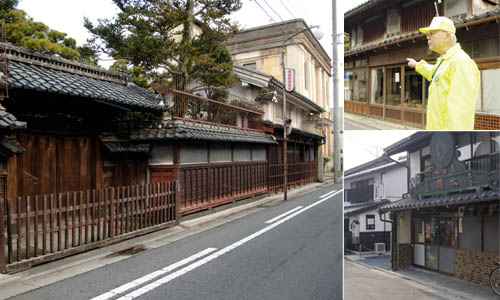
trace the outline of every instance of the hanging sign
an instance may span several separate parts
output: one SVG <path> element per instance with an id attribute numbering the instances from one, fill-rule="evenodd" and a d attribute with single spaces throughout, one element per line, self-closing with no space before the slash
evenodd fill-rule
<path id="1" fill-rule="evenodd" d="M 285 87 L 286 91 L 291 92 L 295 90 L 295 71 L 294 69 L 286 68 L 284 69 L 285 79 Z"/>
<path id="2" fill-rule="evenodd" d="M 384 183 L 382 182 L 378 182 L 374 187 L 374 200 L 379 200 L 384 198 L 385 197 L 384 188 Z"/>

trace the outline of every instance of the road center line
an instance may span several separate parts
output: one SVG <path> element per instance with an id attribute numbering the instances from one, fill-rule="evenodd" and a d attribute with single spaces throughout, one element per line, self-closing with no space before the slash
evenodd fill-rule
<path id="1" fill-rule="evenodd" d="M 315 202 L 307 206 L 260 230 L 228 246 L 220 250 L 177 271 L 155 281 L 128 294 L 118 299 L 119 300 L 130 300 L 138 297 L 162 285 L 195 269 L 240 246 L 251 240 L 276 227 L 313 207 L 329 199 L 342 192 L 342 189 L 335 193 L 321 200 Z"/>
<path id="2" fill-rule="evenodd" d="M 265 222 L 267 224 L 273 223 L 274 222 L 279 219 L 288 215 L 302 208 L 303 208 L 303 206 L 299 206 L 295 208 L 277 216 Z"/>
<path id="3" fill-rule="evenodd" d="M 217 250 L 216 248 L 208 248 L 189 257 L 154 272 L 148 274 L 116 288 L 110 291 L 93 298 L 90 300 L 104 300 L 112 298 L 117 296 L 127 291 L 140 285 L 172 271 L 197 259 Z"/>
<path id="4" fill-rule="evenodd" d="M 336 192 L 336 190 L 332 190 L 334 191 L 331 191 L 325 194 L 320 196 L 319 198 L 323 198 L 328 196 Z"/>

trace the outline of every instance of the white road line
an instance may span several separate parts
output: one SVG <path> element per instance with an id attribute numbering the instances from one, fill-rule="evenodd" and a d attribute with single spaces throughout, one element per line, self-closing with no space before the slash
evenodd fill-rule
<path id="1" fill-rule="evenodd" d="M 119 300 L 131 300 L 140 296 L 162 285 L 195 269 L 240 246 L 253 239 L 274 228 L 298 215 L 323 202 L 333 197 L 343 191 L 341 190 L 300 210 L 295 212 L 272 224 L 240 240 L 208 256 L 196 262 L 147 285 L 136 290 L 118 299 Z"/>
<path id="2" fill-rule="evenodd" d="M 268 224 L 272 223 L 281 218 L 286 216 L 302 208 L 304 206 L 299 206 L 295 208 L 282 214 L 275 217 L 265 222 L 267 224 Z"/>
<path id="3" fill-rule="evenodd" d="M 328 196 L 336 192 L 336 190 L 332 190 L 334 191 L 331 191 L 325 194 L 320 196 L 319 198 L 323 198 Z"/>
<path id="4" fill-rule="evenodd" d="M 140 285 L 172 271 L 197 259 L 217 250 L 216 248 L 208 248 L 191 256 L 168 266 L 164 268 L 148 274 L 144 276 L 125 284 L 118 287 L 110 291 L 93 298 L 90 300 L 104 300 L 112 298 L 117 296 L 127 291 Z"/>

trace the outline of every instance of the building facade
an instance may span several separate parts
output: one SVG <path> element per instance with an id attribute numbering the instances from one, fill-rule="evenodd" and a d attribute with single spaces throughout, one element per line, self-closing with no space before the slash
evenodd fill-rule
<path id="1" fill-rule="evenodd" d="M 410 192 L 400 200 L 379 208 L 379 213 L 385 214 L 391 212 L 392 229 L 393 233 L 391 262 L 393 270 L 403 269 L 411 265 L 446 274 L 456 278 L 488 286 L 489 269 L 500 259 L 500 217 L 499 213 L 500 199 L 500 132 L 419 132 L 385 149 L 387 154 L 391 155 L 408 151 Z"/>
<path id="2" fill-rule="evenodd" d="M 429 82 L 408 65 L 406 58 L 423 59 L 431 63 L 437 60 L 438 55 L 428 49 L 425 35 L 419 32 L 419 28 L 428 26 L 436 12 L 433 0 L 402 1 L 371 0 L 345 13 L 344 17 L 345 31 L 350 37 L 349 49 L 344 54 L 345 81 L 344 94 L 345 112 L 359 114 L 387 121 L 425 128 L 426 112 Z M 500 77 L 499 30 L 498 21 L 500 9 L 496 1 L 482 0 L 443 0 L 437 7 L 439 14 L 454 20 L 457 29 L 456 36 L 461 46 L 478 65 L 481 75 L 481 86 L 476 105 L 475 129 L 500 129 L 500 105 L 497 96 L 500 92 L 497 82 Z"/>
<path id="3" fill-rule="evenodd" d="M 392 202 L 401 198 L 401 195 L 407 193 L 407 185 L 406 181 L 407 173 L 406 160 L 404 157 L 395 162 L 382 157 L 345 171 L 344 181 L 344 245 L 346 250 L 360 251 L 364 252 L 369 251 L 376 251 L 377 244 L 383 243 L 383 249 L 390 249 L 390 243 L 391 225 L 384 221 L 388 216 L 380 216 L 377 212 L 377 208 Z"/>
<path id="4" fill-rule="evenodd" d="M 231 53 L 234 63 L 245 68 L 271 75 L 280 82 L 284 82 L 281 61 L 282 50 L 284 51 L 285 67 L 295 69 L 295 92 L 305 98 L 311 101 L 323 110 L 318 114 L 314 111 L 307 117 L 315 120 L 315 125 L 309 128 L 300 125 L 300 120 L 294 120 L 299 115 L 306 115 L 312 112 L 304 108 L 303 104 L 287 97 L 287 119 L 292 119 L 292 127 L 311 133 L 326 136 L 326 141 L 321 148 L 320 155 L 329 158 L 329 170 L 333 165 L 332 123 L 333 117 L 330 112 L 331 104 L 330 79 L 332 66 L 330 58 L 310 30 L 304 30 L 309 27 L 301 18 L 278 23 L 242 30 L 226 43 Z M 275 124 L 283 124 L 282 109 L 283 105 L 282 92 L 277 92 L 276 97 L 277 101 L 269 111 L 274 111 L 273 115 L 268 115 Z"/>

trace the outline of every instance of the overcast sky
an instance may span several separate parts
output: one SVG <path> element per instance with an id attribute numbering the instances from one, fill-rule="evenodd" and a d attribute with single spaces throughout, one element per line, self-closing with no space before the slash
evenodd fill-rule
<path id="1" fill-rule="evenodd" d="M 332 1 L 326 0 L 242 0 L 243 8 L 232 17 L 245 28 L 259 26 L 296 18 L 304 18 L 309 25 L 319 25 L 325 36 L 320 41 L 328 55 L 332 57 Z M 53 29 L 64 32 L 76 39 L 78 44 L 83 44 L 90 35 L 83 26 L 83 16 L 87 17 L 94 22 L 99 18 L 111 18 L 116 15 L 117 9 L 111 0 L 88 0 L 84 1 L 78 0 L 21 0 L 17 7 L 26 11 L 34 20 L 43 22 Z M 338 26 L 341 33 L 343 9 L 338 2 Z"/>
<path id="2" fill-rule="evenodd" d="M 377 158 L 383 155 L 383 149 L 392 144 L 416 132 L 415 131 L 407 130 L 375 130 L 371 131 L 365 130 L 346 130 L 344 133 L 344 170 L 348 170 L 354 167 Z M 395 159 L 398 155 L 392 157 Z"/>

